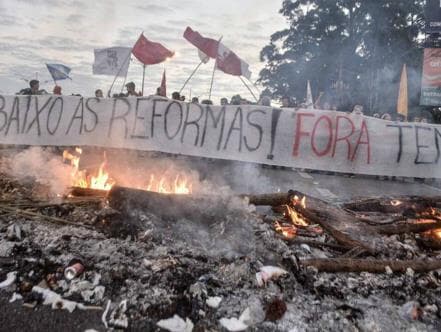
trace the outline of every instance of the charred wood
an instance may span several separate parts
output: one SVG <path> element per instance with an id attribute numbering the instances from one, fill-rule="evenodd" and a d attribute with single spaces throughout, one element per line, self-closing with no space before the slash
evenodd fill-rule
<path id="1" fill-rule="evenodd" d="M 77 197 L 106 197 L 107 193 L 107 191 L 103 190 L 87 188 L 76 187 L 72 187 L 70 191 L 70 195 Z"/>
<path id="2" fill-rule="evenodd" d="M 228 200 L 217 196 L 201 196 L 178 194 L 166 194 L 118 186 L 114 186 L 109 192 L 107 197 L 110 207 L 118 211 L 124 215 L 131 215 L 134 211 L 139 210 L 154 214 L 166 220 L 169 219 L 174 220 L 184 218 L 202 222 L 209 224 L 214 222 L 214 217 L 223 216 L 227 210 Z"/>
<path id="3" fill-rule="evenodd" d="M 403 234 L 408 233 L 422 233 L 427 231 L 441 228 L 441 221 L 429 220 L 425 220 L 423 223 L 422 221 L 416 222 L 401 223 L 390 225 L 372 226 L 378 233 L 385 235 Z"/>
<path id="4" fill-rule="evenodd" d="M 372 212 L 372 211 L 384 213 L 398 213 L 410 216 L 423 212 L 430 208 L 441 208 L 441 197 L 406 196 L 402 197 L 397 197 L 393 198 L 387 197 L 364 199 L 344 204 L 343 207 L 350 210 L 360 212 Z"/>

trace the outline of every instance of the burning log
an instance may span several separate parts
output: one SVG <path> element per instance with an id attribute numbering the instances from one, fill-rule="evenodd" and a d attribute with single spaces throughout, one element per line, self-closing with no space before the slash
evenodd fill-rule
<path id="1" fill-rule="evenodd" d="M 308 208 L 304 209 L 301 209 L 301 213 L 312 223 L 318 224 L 338 242 L 344 246 L 351 248 L 358 247 L 362 248 L 371 253 L 375 253 L 377 251 L 375 239 L 378 239 L 379 234 L 374 231 L 373 228 L 368 227 L 352 217 L 351 215 L 340 209 L 318 202 L 314 208 L 310 208 L 308 202 Z"/>
<path id="2" fill-rule="evenodd" d="M 339 258 L 327 258 L 323 259 L 305 259 L 300 261 L 303 266 L 311 266 L 316 268 L 321 272 L 359 272 L 382 273 L 386 273 L 386 267 L 390 267 L 391 270 L 395 272 L 405 272 L 409 268 L 416 272 L 427 272 L 439 269 L 441 268 L 441 260 L 379 260 L 361 259 Z"/>
<path id="3" fill-rule="evenodd" d="M 299 205 L 295 208 L 312 224 L 318 224 L 338 242 L 342 245 L 349 248 L 360 247 L 373 254 L 377 250 L 375 241 L 379 235 L 376 231 L 361 222 L 348 212 L 340 208 L 331 205 L 314 197 L 307 196 L 306 201 L 306 209 Z M 304 198 L 304 194 L 291 190 L 287 193 L 281 194 L 281 193 L 266 195 L 246 195 L 251 203 L 260 205 L 265 204 L 274 204 L 279 205 L 288 204 L 295 196 Z"/>
<path id="4" fill-rule="evenodd" d="M 429 220 L 420 220 L 417 222 L 399 223 L 397 224 L 389 225 L 373 226 L 372 228 L 381 234 L 385 235 L 389 235 L 411 233 L 421 233 L 432 230 L 439 229 L 441 228 L 441 221 Z"/>
<path id="5" fill-rule="evenodd" d="M 219 197 L 201 196 L 177 194 L 167 194 L 118 186 L 113 186 L 107 195 L 109 206 L 123 214 L 130 215 L 133 210 L 142 210 L 154 214 L 163 218 L 187 218 L 192 219 L 196 218 L 210 220 L 209 218 L 218 215 L 224 215 L 227 202 Z"/>
<path id="6" fill-rule="evenodd" d="M 86 188 L 78 187 L 72 187 L 70 191 L 71 196 L 82 197 L 106 197 L 108 191 L 99 189 Z"/>
<path id="7" fill-rule="evenodd" d="M 441 197 L 405 196 L 407 197 L 387 198 L 378 198 L 364 199 L 344 204 L 343 207 L 352 211 L 363 212 L 398 213 L 408 215 L 414 215 L 426 211 L 431 208 L 441 208 Z"/>
<path id="8" fill-rule="evenodd" d="M 241 197 L 249 199 L 248 200 L 250 205 L 251 204 L 257 206 L 279 206 L 287 204 L 289 204 L 294 197 L 296 195 L 291 191 L 287 192 L 289 193 L 274 193 L 270 194 L 250 195 L 241 195 Z"/>
<path id="9" fill-rule="evenodd" d="M 441 230 L 439 229 L 433 229 L 435 230 L 430 230 L 421 234 L 419 238 L 417 238 L 417 242 L 421 245 L 427 248 L 434 250 L 441 250 Z"/>

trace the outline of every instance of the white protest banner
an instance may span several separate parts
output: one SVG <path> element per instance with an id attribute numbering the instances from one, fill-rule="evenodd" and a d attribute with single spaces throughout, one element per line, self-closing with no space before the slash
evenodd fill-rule
<path id="1" fill-rule="evenodd" d="M 94 54 L 93 75 L 106 75 L 119 76 L 126 77 L 130 61 L 130 56 L 132 49 L 128 47 L 110 47 L 112 48 L 96 49 L 94 50 Z"/>
<path id="2" fill-rule="evenodd" d="M 156 151 L 284 166 L 362 174 L 417 177 L 426 178 L 441 178 L 440 156 L 441 136 L 441 126 L 418 123 L 393 122 L 357 115 L 330 111 L 281 109 L 254 105 L 230 105 L 225 107 L 181 102 L 170 100 L 143 97 L 137 98 L 110 98 L 106 99 L 48 95 L 42 96 L 0 96 L 0 144 L 37 145 L 83 145 Z"/>

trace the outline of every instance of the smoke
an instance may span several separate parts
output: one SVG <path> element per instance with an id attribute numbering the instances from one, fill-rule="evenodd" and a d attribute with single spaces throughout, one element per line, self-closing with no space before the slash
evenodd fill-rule
<path id="1" fill-rule="evenodd" d="M 10 161 L 9 172 L 12 176 L 24 182 L 30 178 L 34 179 L 38 183 L 49 187 L 50 193 L 54 196 L 64 193 L 70 184 L 70 173 L 71 167 L 63 163 L 61 155 L 56 155 L 40 147 L 33 147 L 20 152 L 12 157 Z"/>

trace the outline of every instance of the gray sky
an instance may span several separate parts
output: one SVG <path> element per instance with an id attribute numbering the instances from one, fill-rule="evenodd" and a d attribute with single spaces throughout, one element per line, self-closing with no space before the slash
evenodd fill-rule
<path id="1" fill-rule="evenodd" d="M 234 51 L 249 64 L 252 72 L 252 81 L 256 80 L 263 65 L 259 60 L 260 50 L 269 43 L 270 35 L 286 26 L 286 21 L 278 12 L 283 0 L 164 0 L 160 1 L 132 0 L 119 1 L 109 0 L 0 0 L 0 93 L 13 94 L 28 85 L 22 78 L 35 78 L 37 72 L 41 82 L 51 80 L 44 63 L 62 63 L 72 68 L 71 76 L 74 81 L 60 81 L 64 94 L 79 93 L 86 96 L 91 95 L 95 89 L 100 88 L 107 92 L 114 77 L 92 75 L 93 49 L 114 46 L 132 46 L 142 31 L 149 40 L 160 42 L 177 53 L 176 57 L 166 63 L 147 67 L 146 76 L 145 95 L 153 93 L 160 82 L 164 65 L 167 71 L 167 84 L 168 94 L 180 88 L 199 61 L 196 49 L 181 36 L 187 25 L 198 31 L 203 35 L 217 39 L 222 35 L 224 44 Z M 212 98 L 217 104 L 221 96 L 230 97 L 237 92 L 246 98 L 253 99 L 237 77 L 216 71 Z M 182 93 L 189 97 L 191 87 L 192 96 L 207 98 L 213 66 L 213 59 L 207 65 L 203 65 Z M 130 64 L 128 80 L 133 80 L 140 89 L 142 74 L 142 66 L 135 58 Z M 49 91 L 53 89 L 53 82 L 40 85 Z M 117 93 L 121 89 L 122 77 L 117 83 Z"/>

